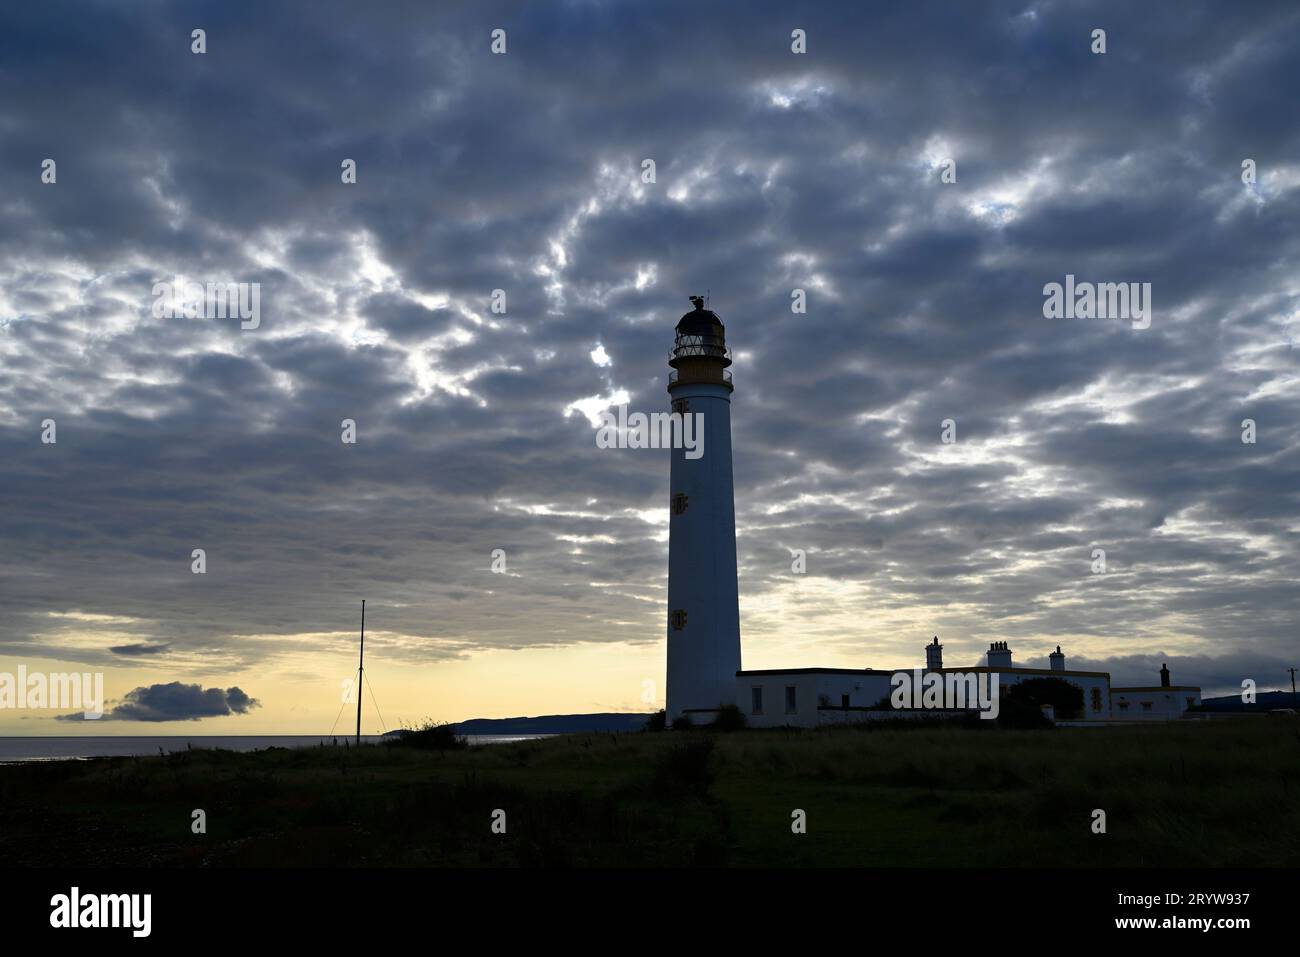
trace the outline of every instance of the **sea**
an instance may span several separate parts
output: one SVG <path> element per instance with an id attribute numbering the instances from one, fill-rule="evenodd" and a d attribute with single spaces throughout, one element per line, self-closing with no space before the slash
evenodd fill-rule
<path id="1" fill-rule="evenodd" d="M 196 748 L 214 748 L 235 751 L 252 751 L 274 747 L 286 748 L 309 747 L 336 743 L 340 746 L 354 744 L 355 736 L 295 735 L 278 736 L 270 735 L 228 736 L 198 735 L 170 735 L 166 736 L 76 736 L 0 737 L 0 764 L 61 760 L 81 760 L 100 757 L 156 755 Z M 507 743 L 554 736 L 547 734 L 464 735 L 471 746 Z M 384 739 L 377 735 L 362 735 L 362 743 L 381 743 Z"/>

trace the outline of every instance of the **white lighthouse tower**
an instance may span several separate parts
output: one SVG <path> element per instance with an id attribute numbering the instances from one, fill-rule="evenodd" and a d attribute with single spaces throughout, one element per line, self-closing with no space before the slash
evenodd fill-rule
<path id="1" fill-rule="evenodd" d="M 672 449 L 671 456 L 666 712 L 669 721 L 683 715 L 706 718 L 722 704 L 735 704 L 737 674 L 741 665 L 730 419 L 730 400 L 733 390 L 723 324 L 698 296 L 692 297 L 695 308 L 678 322 L 668 385 L 673 413 L 702 414 L 703 455 L 692 460 L 681 447 Z"/>

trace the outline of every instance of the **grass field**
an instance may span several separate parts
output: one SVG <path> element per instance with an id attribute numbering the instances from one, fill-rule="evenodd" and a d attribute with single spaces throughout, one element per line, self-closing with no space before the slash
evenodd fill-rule
<path id="1" fill-rule="evenodd" d="M 8 865 L 327 866 L 690 866 L 1295 866 L 1300 863 L 1300 722 L 1262 718 L 1116 728 L 1033 731 L 936 727 L 582 735 L 440 752 L 374 745 L 240 753 L 197 750 L 162 756 L 0 767 L 0 861 Z M 191 833 L 192 810 L 206 811 L 207 834 Z M 1107 834 L 1092 834 L 1092 811 L 1106 811 Z M 491 833 L 493 810 L 506 811 L 506 834 Z M 791 833 L 793 810 L 806 812 L 807 833 Z"/>

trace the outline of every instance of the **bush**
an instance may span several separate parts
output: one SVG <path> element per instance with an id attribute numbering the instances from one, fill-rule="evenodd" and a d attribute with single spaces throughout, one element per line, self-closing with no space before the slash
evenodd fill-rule
<path id="1" fill-rule="evenodd" d="M 643 730 L 651 732 L 661 732 L 665 730 L 667 726 L 665 710 L 660 710 L 650 715 Z"/>
<path id="2" fill-rule="evenodd" d="M 689 730 L 693 728 L 694 724 L 690 717 L 683 714 L 674 718 L 671 725 L 672 729 L 676 731 Z"/>
<path id="3" fill-rule="evenodd" d="M 736 704 L 724 704 L 719 709 L 712 725 L 713 729 L 720 731 L 733 731 L 745 729 L 747 723 L 746 716 Z"/>
<path id="4" fill-rule="evenodd" d="M 1042 705 L 1049 705 L 1053 707 L 1058 718 L 1069 720 L 1080 717 L 1084 708 L 1084 695 L 1080 688 L 1060 678 L 1039 678 L 1020 682 L 1010 687 L 1002 705 L 1005 708 L 1007 702 L 1034 708 L 1041 712 Z"/>
<path id="5" fill-rule="evenodd" d="M 1016 699 L 1010 692 L 999 702 L 999 712 L 996 722 L 997 726 L 1019 729 L 1033 729 L 1054 727 L 1052 723 L 1043 713 L 1039 706 Z M 976 720 L 976 724 L 988 723 Z"/>
<path id="6" fill-rule="evenodd" d="M 423 750 L 446 751 L 463 749 L 469 746 L 464 736 L 457 734 L 451 724 L 426 722 L 416 729 L 402 729 L 399 734 L 385 742 L 387 745 L 407 747 Z"/>

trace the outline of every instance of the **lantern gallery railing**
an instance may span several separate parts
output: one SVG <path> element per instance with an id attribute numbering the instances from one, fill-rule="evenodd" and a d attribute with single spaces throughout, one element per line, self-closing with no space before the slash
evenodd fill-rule
<path id="1" fill-rule="evenodd" d="M 730 350 L 720 344 L 721 340 L 714 337 L 688 336 L 679 336 L 670 358 L 676 358 L 692 356 L 700 356 L 724 358 L 730 361 Z"/>

